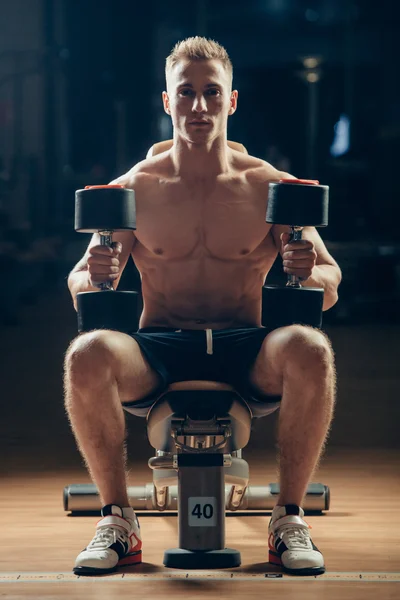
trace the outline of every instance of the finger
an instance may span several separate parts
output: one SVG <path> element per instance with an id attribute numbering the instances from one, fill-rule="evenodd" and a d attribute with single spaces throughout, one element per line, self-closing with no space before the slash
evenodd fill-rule
<path id="1" fill-rule="evenodd" d="M 310 260 L 315 261 L 316 257 L 316 253 L 315 252 L 311 250 L 303 251 L 298 250 L 296 251 L 288 251 L 283 253 L 282 255 L 282 259 L 285 260 Z"/>
<path id="2" fill-rule="evenodd" d="M 89 274 L 92 279 L 100 279 L 102 282 L 104 279 L 108 279 L 108 277 L 118 277 L 119 271 L 119 269 L 110 271 L 111 270 L 104 270 L 103 272 L 102 268 L 95 268 L 97 269 L 93 271 L 89 271 Z M 111 269 L 116 269 L 116 267 L 111 267 Z"/>
<path id="3" fill-rule="evenodd" d="M 90 280 L 95 281 L 102 282 L 116 279 L 120 276 L 120 272 L 118 271 L 105 271 L 105 272 L 98 269 L 94 270 L 96 271 L 88 271 L 89 277 Z"/>
<path id="4" fill-rule="evenodd" d="M 307 269 L 312 270 L 313 266 L 314 268 L 314 263 L 309 261 L 294 261 L 286 260 L 284 261 L 283 262 L 283 267 L 294 269 Z"/>
<path id="5" fill-rule="evenodd" d="M 289 275 L 294 275 L 303 280 L 307 280 L 310 276 L 311 278 L 312 270 L 308 268 L 303 269 L 287 267 L 284 267 L 284 272 L 288 274 Z"/>
<path id="6" fill-rule="evenodd" d="M 113 242 L 112 246 L 114 253 L 120 254 L 122 251 L 122 246 L 121 242 Z"/>
<path id="7" fill-rule="evenodd" d="M 112 247 L 104 245 L 97 245 L 90 248 L 90 254 L 92 255 L 96 254 L 105 255 L 111 256 L 114 252 L 114 251 Z"/>
<path id="8" fill-rule="evenodd" d="M 281 240 L 283 245 L 289 244 L 288 243 L 290 239 L 290 234 L 288 233 L 282 233 L 280 237 Z"/>
<path id="9" fill-rule="evenodd" d="M 97 265 L 114 266 L 119 267 L 119 262 L 118 258 L 114 257 L 99 255 L 95 255 L 93 256 L 89 256 L 87 260 L 88 265 Z"/>
<path id="10" fill-rule="evenodd" d="M 119 273 L 108 273 L 94 272 L 96 273 L 89 274 L 90 281 L 93 283 L 100 283 L 108 281 L 112 281 L 117 279 L 119 275 Z"/>
<path id="11" fill-rule="evenodd" d="M 88 269 L 90 274 L 98 273 L 102 274 L 113 273 L 118 273 L 119 271 L 119 267 L 117 266 L 103 265 L 94 264 L 96 265 L 89 265 Z"/>
<path id="12" fill-rule="evenodd" d="M 291 241 L 287 244 L 284 246 L 283 251 L 299 250 L 303 250 L 314 249 L 314 245 L 311 241 L 307 240 L 294 240 L 296 241 Z"/>

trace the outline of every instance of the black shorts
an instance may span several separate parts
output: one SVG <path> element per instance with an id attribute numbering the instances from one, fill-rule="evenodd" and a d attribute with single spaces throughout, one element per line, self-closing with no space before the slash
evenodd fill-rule
<path id="1" fill-rule="evenodd" d="M 124 409 L 138 416 L 146 416 L 149 408 L 170 383 L 181 381 L 196 380 L 208 380 L 228 383 L 235 387 L 249 405 L 255 418 L 264 416 L 279 408 L 280 396 L 260 396 L 249 382 L 249 373 L 261 348 L 264 339 L 271 329 L 259 327 L 217 330 L 182 330 L 159 327 L 141 329 L 131 335 L 138 343 L 150 366 L 159 374 L 162 383 L 158 389 L 148 397 L 141 400 L 123 403 Z"/>

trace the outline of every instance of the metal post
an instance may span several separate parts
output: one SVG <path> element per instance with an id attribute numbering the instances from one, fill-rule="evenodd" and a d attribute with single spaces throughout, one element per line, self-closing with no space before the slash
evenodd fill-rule
<path id="1" fill-rule="evenodd" d="M 179 528 L 179 547 L 190 551 L 201 550 L 222 550 L 225 546 L 225 493 L 223 459 L 223 454 L 182 454 L 178 456 L 179 472 L 179 491 L 178 506 Z"/>

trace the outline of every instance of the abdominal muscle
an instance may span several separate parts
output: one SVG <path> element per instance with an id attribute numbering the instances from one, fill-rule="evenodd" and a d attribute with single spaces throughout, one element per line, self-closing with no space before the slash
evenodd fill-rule
<path id="1" fill-rule="evenodd" d="M 271 267 L 273 260 L 260 259 L 222 260 L 206 257 L 196 260 L 141 260 L 135 257 L 135 262 L 141 273 L 144 307 L 140 322 L 140 328 L 156 326 L 175 327 L 185 329 L 223 329 L 241 327 L 261 327 L 261 292 L 266 273 Z"/>

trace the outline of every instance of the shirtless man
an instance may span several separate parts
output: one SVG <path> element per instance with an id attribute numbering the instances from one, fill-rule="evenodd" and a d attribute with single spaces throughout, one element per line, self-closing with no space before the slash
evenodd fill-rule
<path id="1" fill-rule="evenodd" d="M 323 451 L 332 420 L 335 401 L 335 371 L 332 347 L 322 331 L 303 326 L 289 326 L 273 330 L 261 326 L 261 287 L 279 251 L 282 255 L 285 272 L 303 277 L 305 286 L 324 287 L 324 311 L 337 302 L 341 271 L 314 228 L 304 228 L 304 241 L 289 243 L 288 228 L 265 223 L 268 183 L 292 176 L 278 171 L 268 163 L 230 148 L 227 143 L 227 120 L 237 109 L 238 92 L 232 90 L 232 66 L 224 47 L 198 36 L 177 44 L 166 62 L 167 91 L 162 94 L 165 112 L 171 116 L 174 131 L 172 148 L 140 163 L 114 182 L 135 190 L 137 207 L 137 231 L 117 233 L 115 250 L 101 246 L 95 233 L 82 260 L 74 267 L 67 282 L 76 307 L 76 293 L 97 289 L 96 284 L 109 279 L 116 287 L 130 255 L 141 273 L 144 304 L 139 331 L 129 335 L 115 331 L 99 330 L 80 335 L 70 344 L 65 361 L 65 405 L 77 443 L 99 492 L 103 506 L 95 537 L 75 561 L 75 574 L 109 573 L 119 566 L 141 562 L 141 542 L 139 524 L 127 496 L 124 408 L 151 405 L 144 401 L 173 381 L 189 379 L 212 379 L 235 384 L 245 396 L 260 404 L 280 400 L 278 443 L 280 454 L 280 494 L 269 524 L 269 560 L 292 573 L 319 575 L 325 571 L 323 556 L 312 543 L 301 504 Z"/>

